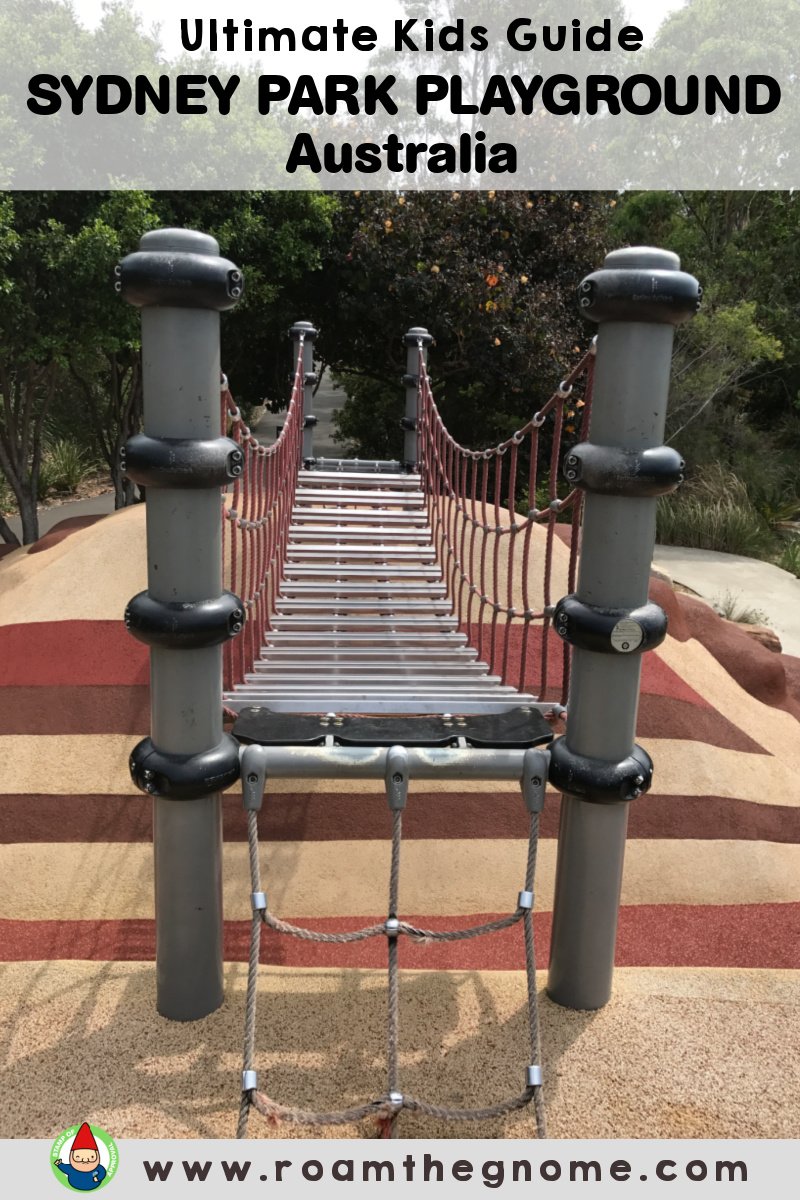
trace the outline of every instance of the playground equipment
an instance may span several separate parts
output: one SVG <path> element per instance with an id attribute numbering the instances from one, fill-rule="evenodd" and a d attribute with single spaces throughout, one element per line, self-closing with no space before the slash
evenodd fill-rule
<path id="1" fill-rule="evenodd" d="M 117 291 L 142 309 L 144 432 L 127 443 L 124 470 L 147 489 L 148 590 L 131 600 L 125 618 L 132 633 L 151 647 L 152 731 L 130 756 L 133 780 L 154 798 L 158 1009 L 173 1019 L 194 1019 L 213 1011 L 222 1001 L 221 791 L 241 777 L 249 824 L 253 915 L 240 1133 L 252 1105 L 274 1118 L 331 1123 L 377 1115 L 390 1130 L 402 1108 L 472 1120 L 533 1104 L 543 1134 L 532 924 L 534 858 L 546 780 L 563 793 L 548 992 L 560 1005 L 593 1010 L 609 1000 L 629 803 L 650 788 L 653 763 L 634 741 L 642 653 L 664 640 L 667 619 L 647 598 L 657 498 L 679 486 L 684 464 L 663 438 L 674 327 L 697 311 L 701 289 L 669 252 L 645 248 L 616 251 L 580 286 L 580 307 L 600 327 L 596 344 L 528 424 L 499 446 L 476 452 L 459 447 L 441 421 L 427 369 L 429 333 L 417 327 L 408 332 L 403 463 L 365 463 L 313 459 L 313 326 L 294 325 L 295 371 L 290 407 L 278 442 L 263 448 L 246 428 L 223 379 L 223 430 L 220 426 L 219 314 L 242 295 L 243 276 L 209 237 L 182 229 L 145 234 L 138 250 L 117 267 Z M 263 922 L 288 935 L 340 941 L 386 936 L 389 972 L 389 1074 L 386 1094 L 356 1110 L 327 1115 L 287 1110 L 262 1095 L 252 1066 L 259 937 Z M 522 1094 L 491 1109 L 462 1112 L 441 1109 L 402 1094 L 397 1073 L 398 939 L 476 936 L 519 921 L 525 934 L 532 1054 Z M 347 935 L 323 935 L 289 926 L 269 911 L 260 876 L 256 816 L 270 777 L 383 778 L 391 817 L 392 860 L 387 921 Z M 530 819 L 528 868 L 514 913 L 490 925 L 441 935 L 403 923 L 397 912 L 402 820 L 409 780 L 437 777 L 518 780 Z M 553 604 L 550 580 L 556 519 L 571 514 L 569 593 Z M 557 494 L 566 403 L 582 404 L 580 437 L 563 458 L 567 495 Z M 541 430 L 553 417 L 547 505 L 536 509 Z M 515 512 L 520 472 L 527 472 L 528 515 Z M 223 664 L 225 707 L 237 716 L 232 735 L 223 732 Z M 536 572 L 538 524 L 546 528 L 543 560 Z M 550 668 L 561 639 L 561 678 Z M 223 560 L 232 590 L 223 589 Z"/>

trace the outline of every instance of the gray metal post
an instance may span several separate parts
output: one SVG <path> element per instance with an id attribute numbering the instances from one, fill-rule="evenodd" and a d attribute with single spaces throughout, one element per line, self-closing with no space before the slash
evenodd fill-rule
<path id="1" fill-rule="evenodd" d="M 157 1002 L 159 1013 L 175 1020 L 197 1019 L 215 1010 L 223 1001 L 222 946 L 222 847 L 220 790 L 238 776 L 237 749 L 222 731 L 222 642 L 242 629 L 243 611 L 238 599 L 222 591 L 220 486 L 242 471 L 242 453 L 231 440 L 220 437 L 220 309 L 233 307 L 244 288 L 240 271 L 221 257 L 215 239 L 185 229 L 167 229 L 145 234 L 138 250 L 117 267 L 117 291 L 142 310 L 144 432 L 127 442 L 124 461 L 126 474 L 146 487 L 148 590 L 131 600 L 125 618 L 131 632 L 151 647 L 151 735 L 131 755 L 131 771 L 136 784 L 153 795 L 155 882 Z"/>
<path id="2" fill-rule="evenodd" d="M 402 378 L 406 388 L 405 414 L 401 423 L 404 432 L 404 442 L 403 463 L 406 470 L 412 473 L 418 469 L 417 410 L 419 381 L 419 358 L 421 349 L 423 360 L 427 365 L 428 348 L 434 338 L 424 327 L 412 327 L 404 337 L 404 341 L 407 348 L 406 375 Z"/>
<path id="3" fill-rule="evenodd" d="M 550 781 L 564 791 L 559 835 L 548 992 L 553 1000 L 570 1008 L 594 1010 L 610 999 L 629 803 L 651 786 L 652 762 L 634 742 L 640 683 L 641 652 L 663 641 L 667 625 L 662 611 L 648 602 L 648 585 L 655 535 L 657 497 L 675 489 L 682 478 L 683 463 L 674 451 L 662 446 L 675 325 L 692 316 L 699 304 L 698 282 L 681 271 L 677 255 L 651 248 L 631 248 L 608 254 L 603 268 L 582 283 L 580 304 L 587 317 L 599 323 L 590 442 L 574 448 L 564 463 L 565 477 L 586 491 L 577 594 L 556 606 L 555 630 L 574 646 L 566 734 L 554 744 Z"/>
<path id="4" fill-rule="evenodd" d="M 302 444 L 302 463 L 312 465 L 314 458 L 314 430 L 318 420 L 313 411 L 314 387 L 318 379 L 314 368 L 314 343 L 318 332 L 311 323 L 301 321 L 294 324 L 288 333 L 293 340 L 293 377 L 300 351 L 301 337 L 303 342 L 304 400 L 304 428 Z"/>

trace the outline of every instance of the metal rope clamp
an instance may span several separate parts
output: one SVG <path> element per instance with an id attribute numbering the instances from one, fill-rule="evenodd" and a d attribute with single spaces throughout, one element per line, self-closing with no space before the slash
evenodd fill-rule
<path id="1" fill-rule="evenodd" d="M 553 616 L 555 632 L 565 641 L 582 649 L 604 654 L 638 654 L 654 648 L 663 642 L 667 633 L 667 618 L 663 609 L 652 601 L 633 609 L 606 609 L 584 603 L 575 595 L 569 595 L 558 601 Z"/>
<path id="2" fill-rule="evenodd" d="M 685 462 L 678 452 L 668 445 L 640 450 L 630 450 L 584 442 L 571 449 L 564 460 L 563 475 L 568 482 L 588 492 L 604 495 L 642 497 L 658 497 L 675 491 L 684 478 Z"/>

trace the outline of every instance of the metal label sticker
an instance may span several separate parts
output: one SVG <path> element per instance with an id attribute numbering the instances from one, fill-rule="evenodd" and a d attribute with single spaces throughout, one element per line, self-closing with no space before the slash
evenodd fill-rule
<path id="1" fill-rule="evenodd" d="M 613 647 L 618 653 L 629 653 L 638 649 L 644 638 L 644 632 L 640 624 L 635 620 L 628 618 L 619 621 L 611 631 L 610 639 Z"/>

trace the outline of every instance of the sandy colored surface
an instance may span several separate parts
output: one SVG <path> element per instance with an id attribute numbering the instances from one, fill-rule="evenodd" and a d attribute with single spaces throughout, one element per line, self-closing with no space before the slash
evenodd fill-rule
<path id="1" fill-rule="evenodd" d="M 0 624 L 76 619 L 93 620 L 120 619 L 130 598 L 146 586 L 145 505 L 136 505 L 115 513 L 85 529 L 77 530 L 63 541 L 43 552 L 31 552 L 26 546 L 3 559 L 2 586 L 0 590 Z M 102 567 L 102 586 L 98 586 L 98 572 Z"/>
<path id="2" fill-rule="evenodd" d="M 127 763 L 133 739 L 128 735 L 105 734 L 99 735 L 0 735 L 0 794 L 66 795 L 87 792 L 129 796 L 132 789 Z M 640 739 L 657 764 L 656 790 L 662 795 L 711 794 L 767 803 L 779 803 L 794 807 L 800 805 L 800 794 L 796 785 L 798 767 L 794 764 L 797 723 L 786 714 L 776 713 L 776 717 L 786 716 L 787 759 L 723 749 L 705 744 L 666 739 Z M 367 780 L 273 780 L 269 790 L 275 794 L 302 791 L 312 794 L 323 792 L 357 793 L 375 791 L 374 782 Z M 425 780 L 416 785 L 426 792 L 485 792 L 488 785 L 483 781 L 447 781 Z M 754 702 L 745 697 L 738 714 L 729 709 L 728 714 L 746 722 Z M 493 791 L 517 792 L 517 785 L 509 781 L 490 784 Z"/>
<path id="3" fill-rule="evenodd" d="M 800 1012 L 800 980 L 793 972 L 618 970 L 614 1000 L 599 1014 L 566 1012 L 542 998 L 542 1027 L 550 1135 L 557 1137 L 800 1137 L 800 1055 L 796 1033 Z M 76 1119 L 76 1111 L 121 1137 L 232 1137 L 238 1101 L 244 966 L 228 967 L 226 1006 L 201 1022 L 175 1025 L 154 1015 L 154 976 L 149 964 L 11 964 L 0 968 L 0 1026 L 4 1030 L 0 1090 L 0 1136 L 51 1136 Z M 336 1106 L 377 1095 L 384 1089 L 384 973 L 276 970 L 263 971 L 259 987 L 258 1066 L 274 1097 L 288 1103 Z M 518 972 L 404 973 L 401 981 L 402 1081 L 407 1092 L 447 1104 L 481 1104 L 518 1091 L 529 1053 L 524 1012 L 524 979 Z M 471 1136 L 530 1137 L 530 1119 L 523 1116 L 469 1127 Z M 404 1117 L 403 1136 L 457 1136 L 461 1129 Z M 267 1137 L 276 1134 L 254 1113 L 250 1136 Z M 341 1134 L 370 1135 L 369 1127 L 341 1130 Z"/>
<path id="4" fill-rule="evenodd" d="M 96 843 L 91 845 L 43 843 L 0 847 L 0 872 L 3 878 L 0 918 L 43 920 L 53 916 L 56 895 L 58 916 L 65 920 L 150 918 L 153 914 L 152 849 L 148 844 Z M 628 842 L 622 893 L 622 904 L 716 904 L 800 902 L 800 845 L 764 843 L 755 854 L 751 842 L 653 839 Z M 265 885 L 273 911 L 294 917 L 368 915 L 384 912 L 389 866 L 388 842 L 321 842 L 283 842 L 262 853 Z M 424 840 L 406 842 L 401 877 L 401 906 L 406 912 L 461 914 L 512 911 L 524 876 L 526 847 L 522 840 Z M 228 842 L 224 852 L 223 878 L 226 917 L 242 921 L 250 915 L 247 845 Z M 536 910 L 551 909 L 555 874 L 556 841 L 541 841 L 537 871 Z"/>
<path id="5" fill-rule="evenodd" d="M 167 1022 L 155 1014 L 155 963 L 137 961 L 152 952 L 152 849 L 138 824 L 145 801 L 132 796 L 127 760 L 136 738 L 118 701 L 112 726 L 103 706 L 145 677 L 105 628 L 102 655 L 93 621 L 119 622 L 126 603 L 145 583 L 144 510 L 139 505 L 33 553 L 15 551 L 0 563 L 0 626 L 24 622 L 15 654 L 26 667 L 14 687 L 35 683 L 38 694 L 0 745 L 0 797 L 15 844 L 0 845 L 0 919 L 9 918 L 5 957 L 35 960 L 0 962 L 0 1136 L 51 1136 L 81 1115 L 125 1136 L 232 1136 L 238 1102 L 245 971 L 240 962 L 227 965 L 227 1000 L 220 1012 L 190 1026 Z M 743 642 L 753 693 L 729 640 L 725 669 L 698 639 L 697 627 L 675 621 L 673 635 L 648 660 L 650 723 L 641 739 L 656 763 L 651 825 L 642 820 L 628 843 L 620 932 L 621 962 L 717 963 L 717 967 L 620 967 L 611 1004 L 597 1014 L 570 1013 L 542 1000 L 542 1027 L 550 1132 L 555 1137 L 800 1137 L 800 973 L 776 969 L 794 962 L 800 883 L 798 829 L 800 750 L 796 717 L 776 706 L 781 662 Z M 433 1102 L 479 1106 L 520 1090 L 527 1062 L 524 980 L 497 937 L 474 945 L 474 959 L 448 961 L 452 969 L 402 974 L 402 1087 Z M 309 967 L 309 959 L 285 958 L 304 966 L 261 967 L 257 1062 L 276 1100 L 335 1107 L 373 1097 L 384 1089 L 385 975 L 351 959 L 351 967 Z M 264 843 L 265 882 L 272 908 L 286 916 L 328 919 L 380 914 L 385 906 L 389 844 L 362 820 L 374 781 L 270 781 L 267 804 L 336 808 L 324 832 L 313 818 Z M 472 811 L 503 812 L 514 784 L 419 782 L 429 811 L 455 813 L 447 830 L 429 821 L 403 846 L 402 910 L 437 918 L 511 909 L 521 882 L 526 845 L 506 815 L 471 829 L 458 828 L 457 796 L 469 792 Z M 241 831 L 225 844 L 225 916 L 246 919 L 250 889 Z M 528 1137 L 532 1124 L 525 1117 L 467 1129 L 404 1119 L 403 1135 Z M 555 866 L 555 825 L 550 823 L 540 848 L 537 893 L 543 957 Z M 92 685 L 99 733 L 59 732 L 58 713 Z M 565 592 L 568 548 L 553 539 L 553 599 Z M 532 534 L 531 571 L 540 573 L 546 532 Z M 232 958 L 246 954 L 240 928 L 225 931 Z M 253 1136 L 287 1135 L 252 1117 Z M 85 622 L 85 642 L 61 626 L 67 620 Z M 25 712 L 38 716 L 34 734 Z"/>

